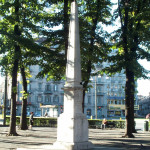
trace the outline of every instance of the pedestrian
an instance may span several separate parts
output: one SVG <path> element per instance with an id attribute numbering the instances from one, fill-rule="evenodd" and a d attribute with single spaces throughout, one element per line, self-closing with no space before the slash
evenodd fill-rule
<path id="1" fill-rule="evenodd" d="M 107 120 L 104 118 L 102 122 L 102 124 L 101 128 L 104 129 L 106 128 Z"/>
<path id="2" fill-rule="evenodd" d="M 149 119 L 150 121 L 150 113 L 146 115 L 146 119 Z"/>
<path id="3" fill-rule="evenodd" d="M 48 115 L 47 111 L 46 109 L 44 116 L 45 117 L 49 116 Z"/>
<path id="4" fill-rule="evenodd" d="M 30 113 L 29 121 L 30 125 L 29 127 L 32 131 L 33 121 L 33 114 L 35 113 L 31 112 Z"/>

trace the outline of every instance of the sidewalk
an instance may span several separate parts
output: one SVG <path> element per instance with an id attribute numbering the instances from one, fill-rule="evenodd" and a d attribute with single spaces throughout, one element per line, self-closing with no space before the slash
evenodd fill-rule
<path id="1" fill-rule="evenodd" d="M 19 136 L 6 136 L 9 130 L 9 127 L 4 127 L 0 126 L 0 150 L 26 150 L 24 149 L 31 150 L 44 150 L 49 149 L 56 140 L 57 136 L 57 128 L 43 127 L 34 127 L 33 130 L 28 130 L 24 131 L 20 130 L 17 129 L 17 134 L 18 132 Z M 106 129 L 107 130 L 95 129 L 89 129 L 89 140 L 93 143 L 95 147 L 91 150 L 138 150 L 150 150 L 150 132 L 137 131 L 139 132 L 135 134 L 135 138 L 121 138 L 124 134 L 124 129 L 114 129 L 110 130 Z"/>

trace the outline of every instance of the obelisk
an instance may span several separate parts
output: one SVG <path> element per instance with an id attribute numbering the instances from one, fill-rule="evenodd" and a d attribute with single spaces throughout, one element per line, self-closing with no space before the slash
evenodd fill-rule
<path id="1" fill-rule="evenodd" d="M 92 147 L 93 147 L 92 143 L 88 141 L 88 122 L 85 115 L 82 112 L 82 102 L 83 88 L 81 84 L 81 73 L 80 52 L 80 46 L 79 31 L 78 10 L 77 3 L 72 1 L 71 6 L 70 24 L 69 29 L 69 41 L 67 57 L 66 72 L 66 82 L 64 88 L 64 113 L 60 115 L 58 119 L 57 136 L 57 140 L 54 144 L 55 149 L 74 150 L 88 149 Z"/>

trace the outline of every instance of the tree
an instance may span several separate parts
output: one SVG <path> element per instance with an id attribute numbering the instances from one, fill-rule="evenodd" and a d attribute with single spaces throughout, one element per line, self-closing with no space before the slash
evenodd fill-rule
<path id="1" fill-rule="evenodd" d="M 103 59 L 102 59 L 109 51 L 109 46 L 107 42 L 106 43 L 106 39 L 108 36 L 107 32 L 103 30 L 102 24 L 103 24 L 107 25 L 111 23 L 110 20 L 110 15 L 111 17 L 110 10 L 111 3 L 110 2 L 106 0 L 102 1 L 90 1 L 88 0 L 84 6 L 84 10 L 82 10 L 80 16 L 81 16 L 80 23 L 80 29 L 81 47 L 82 73 L 82 81 L 84 90 L 83 91 L 83 104 L 82 102 L 83 108 L 83 113 L 84 111 L 84 100 L 85 92 L 87 91 L 88 85 L 90 81 L 89 80 L 91 75 L 95 75 L 91 72 L 98 72 L 94 74 L 96 75 L 100 72 L 95 70 L 97 69 L 95 65 L 101 64 L 103 61 Z"/>
<path id="2" fill-rule="evenodd" d="M 20 54 L 21 52 L 20 47 L 16 42 L 14 45 L 15 50 L 14 51 L 14 61 L 12 69 L 12 83 L 11 98 L 11 110 L 10 125 L 9 135 L 17 135 L 16 130 L 16 102 L 17 86 L 17 75 L 19 60 Z M 18 17 L 19 9 L 19 1 L 17 0 L 15 2 L 15 11 L 16 23 L 14 27 L 14 34 L 18 36 L 22 35 L 21 34 L 21 31 L 20 33 L 18 22 L 19 24 L 19 15 Z"/>
<path id="3" fill-rule="evenodd" d="M 106 38 L 108 35 L 103 29 L 101 24 L 106 24 L 106 25 L 110 24 L 110 8 L 111 4 L 109 0 L 97 1 L 99 0 L 93 1 L 90 0 L 86 1 L 80 0 L 78 1 L 79 13 L 80 37 L 81 49 L 82 82 L 84 88 L 83 95 L 86 95 L 85 94 L 86 89 L 87 90 L 90 77 L 92 75 L 92 71 L 96 69 L 94 64 L 101 63 L 102 61 L 102 57 L 108 52 L 107 50 L 109 47 L 106 41 Z M 70 9 L 67 7 L 70 7 L 70 1 L 67 3 L 65 0 L 63 4 L 61 3 L 63 2 L 59 1 L 59 8 L 58 5 L 51 5 L 51 9 L 54 9 L 56 7 L 60 9 L 56 12 L 51 13 L 52 16 L 50 21 L 54 20 L 56 21 L 52 23 L 54 23 L 58 26 L 62 25 L 62 28 L 58 30 L 51 31 L 47 36 L 45 41 L 40 44 L 45 44 L 50 43 L 50 45 L 55 46 L 56 50 L 59 51 L 65 50 L 65 52 L 67 51 L 68 33 L 68 24 Z M 40 76 L 48 75 L 48 79 L 52 79 L 59 80 L 63 77 L 64 77 L 65 71 L 66 58 L 62 59 L 61 58 L 61 63 L 57 59 L 57 64 L 53 64 L 53 62 L 49 61 L 49 57 L 47 54 L 46 59 L 45 59 L 47 63 L 44 63 L 41 59 L 40 63 L 43 70 L 39 73 L 39 77 Z M 84 96 L 83 97 L 83 111 L 84 109 Z"/>
<path id="4" fill-rule="evenodd" d="M 11 113 L 10 128 L 9 135 L 17 135 L 16 130 L 16 105 L 17 83 L 17 73 L 22 66 L 31 65 L 31 64 L 35 64 L 37 61 L 36 57 L 40 57 L 43 53 L 48 53 L 51 59 L 49 60 L 55 61 L 55 58 L 63 56 L 56 52 L 46 47 L 43 47 L 37 44 L 34 39 L 33 35 L 39 36 L 44 33 L 43 32 L 47 31 L 42 27 L 38 25 L 43 23 L 43 20 L 41 18 L 47 17 L 48 14 L 46 12 L 44 8 L 46 4 L 46 2 L 34 1 L 27 1 L 29 0 L 24 1 L 20 0 L 11 1 L 3 0 L 5 1 L 0 1 L 0 14 L 1 18 L 0 23 L 0 29 L 1 39 L 0 41 L 2 45 L 1 50 L 2 57 L 1 61 L 1 65 L 3 66 L 7 66 L 9 72 L 12 76 L 12 83 L 11 106 Z M 24 118 L 25 119 L 26 112 L 25 107 L 26 109 L 26 100 L 23 100 L 23 110 L 22 119 Z"/>
<path id="5" fill-rule="evenodd" d="M 112 39 L 116 41 L 115 42 L 114 47 L 118 49 L 117 50 L 115 55 L 108 58 L 109 61 L 113 62 L 113 65 L 112 65 L 108 68 L 106 70 L 113 73 L 118 72 L 120 72 L 123 68 L 125 71 L 126 76 L 125 95 L 125 100 L 126 122 L 126 128 L 125 137 L 130 137 L 128 138 L 134 137 L 133 132 L 135 132 L 134 119 L 134 105 L 135 83 L 136 79 L 141 77 L 146 78 L 147 78 L 146 74 L 149 72 L 143 68 L 138 62 L 139 59 L 145 59 L 150 60 L 149 45 L 150 40 L 149 40 L 148 36 L 150 31 L 149 30 L 148 12 L 150 11 L 149 6 L 149 0 L 141 0 L 143 1 L 137 0 L 128 0 L 122 1 L 124 0 L 118 0 L 118 7 L 114 15 L 114 19 L 115 18 L 119 17 L 120 21 L 120 27 L 117 31 L 113 32 L 116 33 Z"/>

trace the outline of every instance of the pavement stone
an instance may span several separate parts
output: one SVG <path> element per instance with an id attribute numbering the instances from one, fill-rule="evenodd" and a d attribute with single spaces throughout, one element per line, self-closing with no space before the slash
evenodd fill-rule
<path id="1" fill-rule="evenodd" d="M 19 130 L 17 127 L 17 132 L 20 136 L 7 136 L 8 130 L 9 132 L 9 127 L 6 127 L 0 126 L 0 150 L 48 150 L 46 149 L 53 150 L 52 146 L 55 141 L 56 141 L 57 135 L 57 128 L 45 127 L 33 127 L 33 130 Z M 93 150 L 143 150 L 150 150 L 150 132 L 138 131 L 138 133 L 134 133 L 135 137 L 136 138 L 122 138 L 123 134 L 124 136 L 125 130 L 123 129 L 108 129 L 104 130 L 100 129 L 89 129 L 89 141 L 90 141 L 94 144 L 94 148 L 90 149 Z"/>

